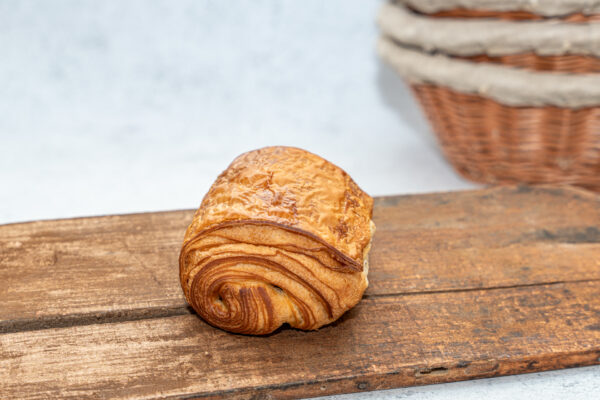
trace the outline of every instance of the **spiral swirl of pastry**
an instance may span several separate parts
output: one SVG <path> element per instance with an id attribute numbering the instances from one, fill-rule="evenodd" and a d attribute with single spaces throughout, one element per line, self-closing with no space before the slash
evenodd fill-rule
<path id="1" fill-rule="evenodd" d="M 344 171 L 320 157 L 300 149 L 285 147 L 270 147 L 242 154 L 220 175 L 203 200 L 186 232 L 180 256 L 180 280 L 187 301 L 206 322 L 228 331 L 249 334 L 269 334 L 285 323 L 293 327 L 307 330 L 316 329 L 335 320 L 358 302 L 367 286 L 368 256 L 374 225 L 371 220 L 373 201 Z"/>

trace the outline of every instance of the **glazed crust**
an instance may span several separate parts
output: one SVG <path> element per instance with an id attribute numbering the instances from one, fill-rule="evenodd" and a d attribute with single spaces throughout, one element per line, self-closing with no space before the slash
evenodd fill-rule
<path id="1" fill-rule="evenodd" d="M 207 322 L 233 332 L 252 334 L 268 334 L 284 323 L 302 329 L 315 329 L 335 320 L 359 301 L 367 285 L 367 257 L 374 228 L 371 222 L 373 199 L 360 189 L 344 171 L 320 157 L 300 149 L 287 147 L 269 147 L 242 154 L 219 176 L 206 195 L 186 232 L 180 258 L 180 279 L 186 299 Z"/>

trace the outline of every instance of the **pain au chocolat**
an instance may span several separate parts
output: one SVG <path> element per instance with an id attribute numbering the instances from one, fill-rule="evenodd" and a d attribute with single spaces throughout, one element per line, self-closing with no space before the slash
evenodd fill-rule
<path id="1" fill-rule="evenodd" d="M 373 201 L 343 170 L 318 156 L 300 149 L 288 147 L 269 147 L 242 154 L 219 176 L 205 196 L 185 234 L 179 261 L 181 284 L 187 301 L 206 322 L 228 331 L 259 335 L 271 333 L 285 323 L 298 329 L 312 330 L 334 321 L 359 302 L 367 286 L 368 254 L 375 226 L 371 220 Z"/>

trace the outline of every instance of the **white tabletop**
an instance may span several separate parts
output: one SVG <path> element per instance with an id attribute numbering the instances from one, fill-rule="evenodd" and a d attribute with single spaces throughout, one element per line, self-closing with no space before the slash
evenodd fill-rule
<path id="1" fill-rule="evenodd" d="M 298 146 L 317 153 L 346 169 L 363 189 L 374 195 L 456 190 L 478 187 L 458 177 L 441 155 L 417 107 L 402 81 L 376 59 L 374 50 L 377 31 L 374 22 L 379 0 L 152 1 L 52 1 L 2 1 L 0 10 L 0 223 L 51 218 L 189 208 L 196 208 L 212 181 L 238 153 L 263 146 L 280 144 Z M 344 396 L 340 399 L 373 398 L 479 398 L 496 399 L 534 397 L 573 399 L 600 392 L 600 368 L 594 367 L 544 373 Z"/>

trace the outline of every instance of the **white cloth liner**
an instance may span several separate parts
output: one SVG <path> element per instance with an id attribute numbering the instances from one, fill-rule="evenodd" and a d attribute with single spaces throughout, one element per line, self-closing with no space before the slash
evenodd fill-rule
<path id="1" fill-rule="evenodd" d="M 434 55 L 402 46 L 383 36 L 378 42 L 378 51 L 382 58 L 394 68 L 399 74 L 412 83 L 428 83 L 447 87 L 460 92 L 477 94 L 511 106 L 555 106 L 569 108 L 580 108 L 600 105 L 600 74 L 585 74 L 577 75 L 530 71 L 499 65 L 458 60 L 440 54 Z"/>
<path id="2" fill-rule="evenodd" d="M 600 23 L 570 23 L 553 20 L 539 21 L 520 21 L 516 22 L 488 19 L 469 19 L 433 18 L 416 14 L 401 5 L 385 4 L 379 13 L 378 22 L 383 32 L 401 43 L 417 46 L 427 51 L 441 51 L 449 54 L 466 56 L 470 55 L 485 54 L 492 56 L 533 52 L 542 55 L 554 55 L 575 54 L 600 56 Z"/>

